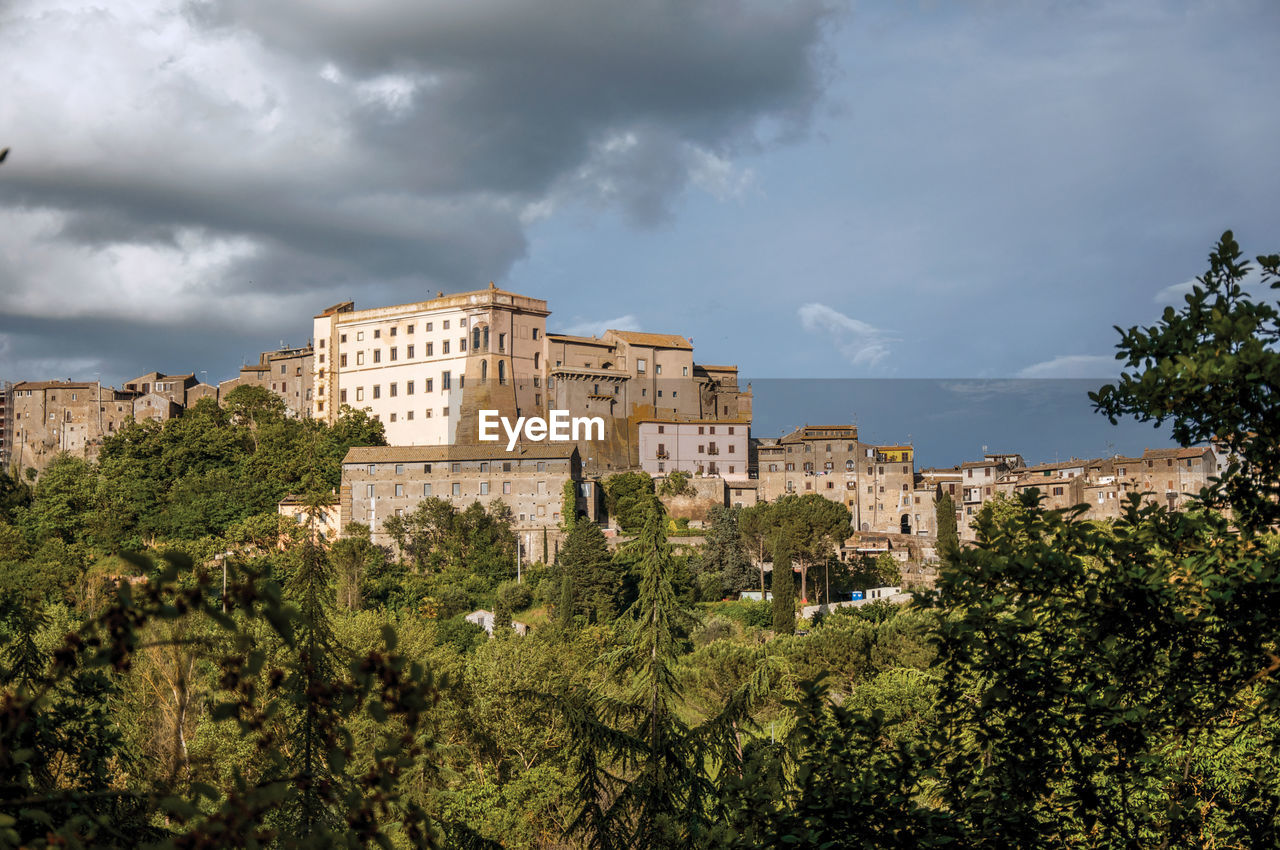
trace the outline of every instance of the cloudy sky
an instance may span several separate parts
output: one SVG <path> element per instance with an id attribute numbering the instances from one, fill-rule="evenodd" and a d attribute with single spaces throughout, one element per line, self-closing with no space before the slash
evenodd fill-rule
<path id="1" fill-rule="evenodd" d="M 312 314 L 341 299 L 370 307 L 485 286 L 489 282 L 550 300 L 552 328 L 590 334 L 611 327 L 686 333 L 700 359 L 764 377 L 1089 377 L 1110 375 L 1116 326 L 1152 321 L 1197 272 L 1218 234 L 1230 226 L 1250 254 L 1280 250 L 1280 108 L 1280 5 L 1273 0 L 1048 2 L 903 0 L 881 3 L 828 0 L 364 0 L 120 0 L 92 5 L 64 0 L 0 0 L 0 144 L 13 150 L 0 169 L 0 379 L 85 378 L 114 383 L 152 369 L 227 378 L 264 348 L 306 342 Z"/>

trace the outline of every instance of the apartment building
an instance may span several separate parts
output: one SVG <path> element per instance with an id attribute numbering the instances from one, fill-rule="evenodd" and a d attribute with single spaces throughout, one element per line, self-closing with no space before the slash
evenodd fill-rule
<path id="1" fill-rule="evenodd" d="M 667 420 L 645 420 L 638 423 L 640 467 L 651 476 L 660 477 L 679 470 L 696 476 L 720 476 L 732 486 L 748 481 L 748 450 L 750 421 L 700 420 L 689 421 Z"/>
<path id="2" fill-rule="evenodd" d="M 582 466 L 576 447 L 569 443 L 532 443 L 519 446 L 511 453 L 492 445 L 353 447 L 343 459 L 339 500 L 342 528 L 353 521 L 369 525 L 375 544 L 388 545 L 391 541 L 383 526 L 387 518 L 411 513 L 426 498 L 440 498 L 461 510 L 478 501 L 485 507 L 501 499 L 514 513 L 513 529 L 519 533 L 546 530 L 558 540 L 564 482 L 573 482 L 579 493 L 579 508 L 591 521 L 596 519 L 595 481 L 582 481 Z"/>
<path id="3" fill-rule="evenodd" d="M 333 306 L 314 318 L 314 336 L 312 416 L 333 423 L 344 405 L 366 410 L 384 424 L 388 442 L 396 446 L 469 444 L 478 441 L 478 410 L 494 409 L 508 418 L 544 410 L 541 375 L 547 302 L 498 289 L 491 283 L 489 289 L 444 296 L 422 302 L 357 311 L 351 301 Z"/>
<path id="4" fill-rule="evenodd" d="M 124 383 L 122 390 L 141 396 L 153 393 L 168 399 L 180 409 L 190 406 L 188 399 L 188 391 L 195 389 L 199 384 L 193 373 L 171 375 L 159 372 L 151 372 Z"/>
<path id="5" fill-rule="evenodd" d="M 227 393 L 239 386 L 259 386 L 272 392 L 281 399 L 288 415 L 305 419 L 313 414 L 313 382 L 315 377 L 314 350 L 311 345 L 300 347 L 286 347 L 273 351 L 262 352 L 257 363 L 242 366 L 237 377 L 220 383 L 214 394 L 215 398 L 225 399 Z"/>

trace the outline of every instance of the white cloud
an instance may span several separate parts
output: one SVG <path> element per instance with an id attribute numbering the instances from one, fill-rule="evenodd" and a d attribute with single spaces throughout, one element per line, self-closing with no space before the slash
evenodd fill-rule
<path id="1" fill-rule="evenodd" d="M 614 318 L 601 320 L 593 320 L 575 316 L 569 325 L 550 332 L 581 336 L 600 336 L 608 329 L 628 331 L 640 331 L 640 325 L 636 316 L 631 313 Z"/>
<path id="2" fill-rule="evenodd" d="M 1157 292 L 1153 299 L 1155 303 L 1163 305 L 1181 305 L 1186 295 L 1190 294 L 1193 288 L 1200 283 L 1198 277 L 1183 282 L 1167 286 Z M 1261 284 L 1261 272 L 1254 262 L 1253 266 L 1243 279 L 1241 284 L 1246 290 Z"/>
<path id="3" fill-rule="evenodd" d="M 1017 377 L 1038 379 L 1051 378 L 1113 378 L 1120 372 L 1119 362 L 1113 356 L 1093 355 L 1059 355 L 1050 360 L 1034 364 L 1024 368 L 1017 373 Z"/>
<path id="4" fill-rule="evenodd" d="M 858 319 L 852 318 L 822 303 L 808 303 L 801 306 L 797 312 L 803 327 L 810 332 L 824 332 L 830 335 L 839 351 L 855 366 L 874 367 L 890 355 L 890 343 L 901 341 L 889 332 Z"/>

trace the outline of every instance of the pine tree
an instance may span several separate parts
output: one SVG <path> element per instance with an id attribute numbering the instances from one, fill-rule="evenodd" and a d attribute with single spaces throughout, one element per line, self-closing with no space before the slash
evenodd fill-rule
<path id="1" fill-rule="evenodd" d="M 791 556 L 790 544 L 785 535 L 781 533 L 775 543 L 772 576 L 772 590 L 773 622 L 774 630 L 777 635 L 794 634 L 795 628 L 795 587 Z"/>
<path id="2" fill-rule="evenodd" d="M 623 576 L 610 555 L 605 537 L 598 526 L 589 522 L 579 522 L 569 531 L 560 559 L 561 574 L 571 585 L 573 594 L 572 605 L 574 614 L 584 614 L 590 622 L 609 621 L 617 615 L 616 607 L 622 590 Z"/>

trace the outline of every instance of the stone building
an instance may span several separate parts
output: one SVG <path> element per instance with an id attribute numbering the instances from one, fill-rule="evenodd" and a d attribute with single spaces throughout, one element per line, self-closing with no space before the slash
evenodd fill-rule
<path id="1" fill-rule="evenodd" d="M 311 344 L 303 347 L 285 348 L 260 353 L 258 363 L 242 366 L 237 377 L 220 383 L 214 396 L 224 400 L 229 392 L 239 386 L 259 386 L 274 393 L 282 400 L 289 415 L 303 418 L 310 417 L 313 412 L 314 351 Z M 191 406 L 194 401 L 189 399 L 187 406 Z"/>
<path id="2" fill-rule="evenodd" d="M 95 458 L 104 438 L 117 431 L 133 418 L 133 400 L 137 393 L 117 391 L 94 382 L 46 381 L 16 383 L 10 389 L 8 407 L 12 420 L 8 433 L 12 436 L 8 462 L 12 468 L 41 470 L 62 451 L 90 460 Z"/>
<path id="3" fill-rule="evenodd" d="M 720 476 L 728 482 L 743 482 L 748 480 L 748 446 L 750 422 L 730 422 L 723 420 L 698 420 L 687 421 L 667 420 L 646 420 L 638 423 L 640 468 L 655 478 L 680 470 L 696 476 Z"/>
<path id="4" fill-rule="evenodd" d="M 339 496 L 342 529 L 353 520 L 370 526 L 374 542 L 384 546 L 392 542 L 383 527 L 387 518 L 411 513 L 425 498 L 440 498 L 461 510 L 478 501 L 485 506 L 500 499 L 512 510 L 516 533 L 549 531 L 552 538 L 559 539 L 564 482 L 573 482 L 578 495 L 578 510 L 593 522 L 596 518 L 596 482 L 582 480 L 582 466 L 576 447 L 570 443 L 525 443 L 511 452 L 494 445 L 357 447 L 350 449 L 342 463 L 342 484 Z"/>
<path id="5" fill-rule="evenodd" d="M 155 394 L 166 398 L 183 410 L 195 401 L 188 401 L 187 393 L 199 384 L 193 373 L 174 375 L 157 372 L 151 372 L 124 383 L 123 390 L 141 396 Z"/>
<path id="6" fill-rule="evenodd" d="M 12 415 L 10 411 L 10 405 L 12 394 L 12 384 L 7 382 L 0 382 L 0 469 L 9 471 L 11 466 L 10 455 L 13 443 L 12 430 Z"/>

